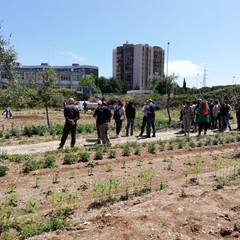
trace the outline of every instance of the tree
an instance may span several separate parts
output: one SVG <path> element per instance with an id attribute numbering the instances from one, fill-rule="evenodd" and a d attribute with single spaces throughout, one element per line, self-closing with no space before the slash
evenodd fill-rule
<path id="1" fill-rule="evenodd" d="M 108 79 L 103 77 L 99 77 L 101 78 L 96 79 L 96 85 L 98 86 L 102 93 L 119 93 L 117 94 L 123 93 L 127 93 L 125 92 L 129 89 L 128 85 L 119 79 L 115 77 L 110 78 Z"/>
<path id="2" fill-rule="evenodd" d="M 170 106 L 170 98 L 172 93 L 174 93 L 174 88 L 177 87 L 177 84 L 175 80 L 177 79 L 177 75 L 176 77 L 173 73 L 173 75 L 165 76 L 154 76 L 150 79 L 151 83 L 153 81 L 155 85 L 155 91 L 156 91 L 160 94 L 166 94 L 167 98 L 167 105 L 168 121 L 168 125 L 169 127 L 171 123 Z"/>
<path id="3" fill-rule="evenodd" d="M 24 104 L 25 94 L 25 89 L 23 85 L 21 84 L 19 76 L 16 73 L 15 68 L 16 64 L 17 54 L 14 49 L 14 47 L 10 44 L 11 36 L 11 34 L 6 40 L 4 37 L 2 31 L 2 27 L 0 23 L 0 69 L 2 69 L 5 74 L 5 76 L 8 80 L 7 86 L 7 90 L 5 91 L 3 99 L 6 104 L 8 104 L 12 103 L 16 108 L 20 107 Z"/>
<path id="4" fill-rule="evenodd" d="M 185 91 L 186 93 L 187 90 L 185 78 L 184 77 L 183 84 L 183 88 Z"/>
<path id="5" fill-rule="evenodd" d="M 57 79 L 57 75 L 54 69 L 50 67 L 48 67 L 41 73 L 40 78 L 42 82 L 41 83 L 37 85 L 38 89 L 39 96 L 40 96 L 42 100 L 45 104 L 45 106 L 47 122 L 48 128 L 50 125 L 48 110 L 48 106 L 49 102 L 51 99 L 51 93 L 50 89 L 55 85 Z"/>
<path id="6" fill-rule="evenodd" d="M 83 92 L 88 94 L 91 95 L 93 93 L 99 93 L 100 91 L 98 87 L 96 86 L 95 79 L 94 75 L 89 75 L 91 76 L 84 75 L 80 80 L 80 84 L 83 88 Z"/>

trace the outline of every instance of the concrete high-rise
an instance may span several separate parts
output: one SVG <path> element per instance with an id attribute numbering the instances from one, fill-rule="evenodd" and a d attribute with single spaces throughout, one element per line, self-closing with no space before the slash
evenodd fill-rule
<path id="1" fill-rule="evenodd" d="M 151 88 L 149 78 L 154 75 L 164 76 L 164 51 L 161 47 L 157 46 L 152 47 L 147 44 L 138 44 L 136 45 L 127 43 L 120 46 L 113 50 L 112 75 L 120 79 L 129 85 L 131 89 L 138 89 L 142 90 Z"/>

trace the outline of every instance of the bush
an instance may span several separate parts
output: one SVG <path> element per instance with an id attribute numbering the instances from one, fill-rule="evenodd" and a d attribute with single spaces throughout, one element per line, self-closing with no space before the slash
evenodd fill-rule
<path id="1" fill-rule="evenodd" d="M 96 148 L 95 156 L 95 160 L 102 160 L 103 158 L 103 150 L 100 148 Z"/>
<path id="2" fill-rule="evenodd" d="M 77 157 L 76 155 L 72 154 L 66 154 L 64 157 L 64 158 L 63 164 L 67 164 L 70 165 L 76 163 Z"/>
<path id="3" fill-rule="evenodd" d="M 56 167 L 57 165 L 56 166 L 56 161 L 54 157 L 55 156 L 47 156 L 44 158 L 43 167 L 44 168 L 50 168 L 51 169 Z"/>
<path id="4" fill-rule="evenodd" d="M 31 171 L 37 170 L 38 168 L 38 162 L 35 160 L 30 159 L 28 160 L 27 160 L 23 166 L 22 171 L 24 173 L 29 173 Z"/>
<path id="5" fill-rule="evenodd" d="M 6 172 L 10 169 L 6 166 L 0 166 L 0 177 L 2 177 L 6 175 Z"/>
<path id="6" fill-rule="evenodd" d="M 87 162 L 88 161 L 90 156 L 89 152 L 85 151 L 84 151 L 80 153 L 80 161 L 83 162 Z"/>

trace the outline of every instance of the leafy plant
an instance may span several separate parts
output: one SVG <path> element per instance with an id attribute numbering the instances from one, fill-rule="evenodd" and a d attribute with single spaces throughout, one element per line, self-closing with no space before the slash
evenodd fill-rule
<path id="1" fill-rule="evenodd" d="M 63 164 L 70 165 L 76 163 L 77 159 L 77 156 L 73 154 L 65 154 L 64 157 Z"/>
<path id="2" fill-rule="evenodd" d="M 88 162 L 88 161 L 90 157 L 90 153 L 86 151 L 82 151 L 79 155 L 80 155 L 80 161 L 83 162 Z"/>
<path id="3" fill-rule="evenodd" d="M 122 152 L 122 156 L 130 156 L 131 152 L 130 147 L 128 144 L 125 144 L 123 147 Z"/>
<path id="4" fill-rule="evenodd" d="M 10 169 L 6 166 L 0 165 L 0 177 L 2 177 L 6 175 L 6 172 Z"/>
<path id="5" fill-rule="evenodd" d="M 148 145 L 148 152 L 154 154 L 156 153 L 156 147 L 154 142 L 150 143 Z"/>
<path id="6" fill-rule="evenodd" d="M 98 160 L 102 160 L 103 158 L 103 152 L 102 148 L 96 148 L 95 153 L 95 158 L 93 159 Z"/>
<path id="7" fill-rule="evenodd" d="M 110 149 L 108 157 L 109 158 L 111 159 L 116 158 L 116 150 L 114 149 Z"/>
<path id="8" fill-rule="evenodd" d="M 38 162 L 35 160 L 30 159 L 28 160 L 24 163 L 24 164 L 22 168 L 22 172 L 25 173 L 29 173 L 31 171 L 37 170 L 39 166 Z"/>
<path id="9" fill-rule="evenodd" d="M 48 168 L 52 169 L 57 167 L 56 162 L 56 160 L 54 156 L 45 156 L 43 164 L 43 168 Z"/>

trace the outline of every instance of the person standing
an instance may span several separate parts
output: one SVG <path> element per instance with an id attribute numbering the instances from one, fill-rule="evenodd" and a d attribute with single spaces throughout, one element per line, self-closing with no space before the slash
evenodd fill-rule
<path id="1" fill-rule="evenodd" d="M 97 107 L 94 112 L 93 116 L 96 120 L 96 124 L 97 134 L 97 140 L 96 144 L 101 144 L 100 133 L 98 121 L 97 114 L 99 110 L 99 108 L 103 107 L 101 106 L 102 104 L 102 100 L 101 103 L 99 100 L 98 102 Z"/>
<path id="2" fill-rule="evenodd" d="M 150 101 L 146 100 L 146 104 L 144 105 L 142 109 L 143 115 L 142 124 L 141 129 L 141 133 L 140 131 L 139 137 L 141 137 L 143 135 L 145 127 L 147 123 L 147 110 L 149 102 Z"/>
<path id="3" fill-rule="evenodd" d="M 133 134 L 134 122 L 136 115 L 136 110 L 131 101 L 130 100 L 128 104 L 127 104 L 125 109 L 127 121 L 126 132 L 126 136 L 129 136 L 129 127 L 130 129 L 130 135 L 132 136 Z"/>
<path id="4" fill-rule="evenodd" d="M 85 114 L 87 111 L 87 102 L 84 100 L 83 105 L 83 109 Z"/>
<path id="5" fill-rule="evenodd" d="M 114 108 L 114 118 L 116 125 L 116 137 L 119 138 L 121 137 L 120 132 L 121 132 L 122 124 L 122 123 L 125 119 L 125 109 L 123 105 L 123 103 L 120 99 L 117 104 Z"/>
<path id="6" fill-rule="evenodd" d="M 220 124 L 218 124 L 219 120 L 219 115 L 220 105 L 218 99 L 217 99 L 215 100 L 214 101 L 214 102 L 212 110 L 212 123 L 213 129 L 216 129 L 217 127 L 218 125 L 220 129 Z"/>
<path id="7" fill-rule="evenodd" d="M 6 114 L 6 118 L 12 118 L 12 111 L 10 107 L 7 107 L 2 114 L 3 116 L 5 112 Z"/>
<path id="8" fill-rule="evenodd" d="M 103 114 L 103 118 L 104 122 L 100 127 L 99 125 L 100 130 L 100 134 L 101 138 L 103 144 L 110 144 L 110 140 L 108 135 L 108 131 L 110 126 L 110 122 L 111 120 L 112 114 L 110 109 L 105 101 L 102 102 L 103 106 L 102 108 Z"/>
<path id="9" fill-rule="evenodd" d="M 203 129 L 204 129 L 204 135 L 206 134 L 210 124 L 211 119 L 210 114 L 210 110 L 207 101 L 203 100 L 201 103 L 201 104 L 198 109 L 198 119 L 197 117 L 198 125 L 199 128 L 198 131 L 199 132 L 197 136 L 200 136 Z"/>
<path id="10" fill-rule="evenodd" d="M 236 112 L 237 124 L 237 129 L 235 130 L 240 130 L 240 98 L 238 98 L 237 103 L 236 103 L 234 108 Z"/>
<path id="11" fill-rule="evenodd" d="M 220 102 L 220 119 L 221 125 L 220 132 L 224 132 L 226 130 L 227 126 L 231 132 L 231 126 L 229 121 L 229 117 L 231 113 L 232 108 L 226 101 L 222 100 Z"/>
<path id="12" fill-rule="evenodd" d="M 64 146 L 68 136 L 69 132 L 71 133 L 71 140 L 70 147 L 74 147 L 76 142 L 76 131 L 77 121 L 80 117 L 79 111 L 75 105 L 74 106 L 75 101 L 73 98 L 69 98 L 67 101 L 67 105 L 65 106 L 64 111 L 65 122 L 63 131 L 61 141 L 59 145 L 58 149 L 62 149 Z"/>
<path id="13" fill-rule="evenodd" d="M 185 105 L 182 110 L 182 114 L 183 114 L 182 118 L 184 129 L 184 133 L 185 137 L 187 135 L 189 136 L 191 125 L 191 123 L 193 119 L 193 113 L 190 103 L 191 102 L 187 100 L 186 102 L 185 100 Z"/>
<path id="14" fill-rule="evenodd" d="M 149 103 L 147 110 L 147 138 L 150 138 L 151 132 L 151 127 L 153 132 L 153 133 L 152 137 L 156 137 L 155 120 L 155 111 L 159 109 L 153 102 L 152 99 L 148 99 Z"/>

